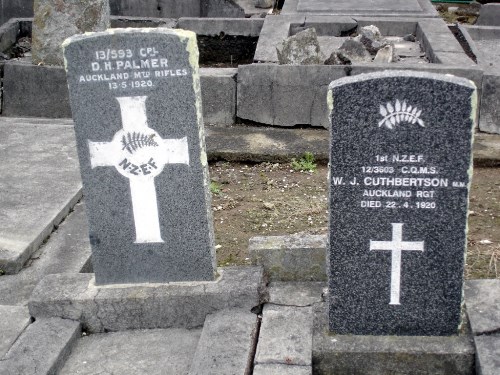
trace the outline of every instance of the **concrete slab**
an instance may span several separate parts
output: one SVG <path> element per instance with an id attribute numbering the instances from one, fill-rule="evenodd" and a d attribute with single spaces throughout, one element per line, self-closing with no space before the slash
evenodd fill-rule
<path id="1" fill-rule="evenodd" d="M 88 234 L 88 225 L 83 204 L 79 203 L 63 222 L 59 225 L 56 231 L 52 233 L 48 241 L 37 250 L 17 275 L 6 275 L 2 276 L 0 284 L 0 304 L 7 305 L 27 305 L 30 296 L 33 290 L 40 280 L 47 274 L 66 273 L 78 273 L 82 271 L 88 263 L 90 258 L 91 253 Z"/>
<path id="2" fill-rule="evenodd" d="M 474 339 L 476 347 L 477 354 L 476 355 L 476 375 L 498 375 L 500 372 L 500 336 L 495 335 L 493 336 L 479 336 Z"/>
<path id="3" fill-rule="evenodd" d="M 340 375 L 363 374 L 375 375 L 398 374 L 424 374 L 469 375 L 474 373 L 474 359 L 475 351 L 471 336 L 466 335 L 453 337 L 381 336 L 336 335 L 328 331 L 328 327 L 326 306 L 316 305 L 315 310 L 315 316 L 313 346 L 313 361 L 315 374 L 336 374 Z"/>
<path id="4" fill-rule="evenodd" d="M 202 326 L 207 315 L 228 308 L 240 308 L 249 311 L 260 304 L 260 291 L 263 287 L 263 270 L 259 267 L 229 267 L 217 269 L 220 275 L 215 282 L 175 282 L 163 284 L 146 284 L 95 286 L 94 274 L 68 274 L 48 275 L 39 283 L 33 292 L 29 304 L 30 314 L 36 318 L 43 317 L 58 317 L 80 321 L 85 329 L 92 333 L 138 329 L 171 328 L 196 328 Z"/>
<path id="5" fill-rule="evenodd" d="M 269 298 L 269 302 L 270 304 L 302 307 L 311 306 L 315 304 L 324 302 L 324 294 L 327 290 L 327 286 L 326 282 L 282 282 L 276 281 L 270 283 L 268 288 Z"/>
<path id="6" fill-rule="evenodd" d="M 201 333 L 201 329 L 190 330 L 182 329 L 155 329 L 151 330 L 139 330 L 100 334 L 96 334 L 80 338 L 74 348 L 70 357 L 66 362 L 59 374 L 64 375 L 124 374 L 145 375 L 186 374 L 193 356 Z"/>
<path id="7" fill-rule="evenodd" d="M 249 374 L 251 368 L 257 332 L 257 316 L 248 310 L 228 309 L 207 316 L 204 324 L 203 329 L 189 372 L 190 375 L 218 375 Z"/>
<path id="8" fill-rule="evenodd" d="M 277 364 L 303 366 L 312 366 L 312 346 L 313 312 L 312 307 L 279 306 L 266 304 L 263 311 L 263 315 L 258 344 L 254 362 L 255 365 L 268 364 Z"/>
<path id="9" fill-rule="evenodd" d="M 0 358 L 2 358 L 22 333 L 26 327 L 30 324 L 31 320 L 27 307 L 13 306 L 4 306 L 0 305 L 0 316 L 2 317 L 0 320 Z"/>
<path id="10" fill-rule="evenodd" d="M 312 366 L 301 366 L 278 364 L 259 364 L 254 367 L 253 375 L 312 375 Z"/>
<path id="11" fill-rule="evenodd" d="M 465 282 L 464 290 L 466 307 L 473 335 L 479 335 L 491 333 L 500 333 L 500 279 L 485 279 L 483 280 L 469 280 Z"/>
<path id="12" fill-rule="evenodd" d="M 50 234 L 56 225 L 60 223 L 81 197 L 81 185 L 73 127 L 64 125 L 13 123 L 0 118 L 0 182 L 2 193 L 0 197 L 0 267 L 7 275 L 19 272 L 25 262 Z"/>
<path id="13" fill-rule="evenodd" d="M 69 355 L 73 346 L 80 334 L 80 325 L 78 322 L 56 318 L 38 320 L 29 326 L 0 361 L 0 374 L 38 374 L 42 375 L 57 374 L 62 367 L 66 359 Z"/>
<path id="14" fill-rule="evenodd" d="M 399 17 L 409 15 L 419 17 L 438 17 L 438 13 L 428 0 L 362 0 L 354 2 L 347 0 L 338 0 L 334 1 L 328 0 L 286 0 L 282 10 L 282 14 L 291 14 L 295 13 L 308 14 L 348 15 L 357 16 L 370 15 Z"/>
<path id="15" fill-rule="evenodd" d="M 296 235 L 282 236 L 253 237 L 249 241 L 249 255 L 253 264 L 263 266 L 266 273 L 271 280 L 282 281 L 322 281 L 326 280 L 326 269 L 325 260 L 326 254 L 326 236 L 322 235 L 294 234 Z"/>
<path id="16" fill-rule="evenodd" d="M 483 26 L 500 26 L 500 4 L 483 4 L 480 9 L 479 16 L 477 20 L 476 25 Z"/>

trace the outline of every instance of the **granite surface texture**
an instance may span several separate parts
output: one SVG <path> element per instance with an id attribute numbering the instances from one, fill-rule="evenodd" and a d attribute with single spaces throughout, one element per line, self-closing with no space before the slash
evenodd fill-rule
<path id="1" fill-rule="evenodd" d="M 461 78 L 418 72 L 392 71 L 345 78 L 331 83 L 329 100 L 333 108 L 331 119 L 330 221 L 329 232 L 329 302 L 330 330 L 338 334 L 383 335 L 451 335 L 459 333 L 461 314 L 469 184 L 471 179 L 471 147 L 475 116 L 476 90 L 472 82 Z"/>
<path id="2" fill-rule="evenodd" d="M 215 260 L 207 165 L 204 141 L 197 48 L 195 34 L 187 31 L 164 29 L 116 29 L 106 32 L 76 36 L 65 42 L 68 81 L 88 217 L 94 269 L 97 284 L 214 280 Z"/>

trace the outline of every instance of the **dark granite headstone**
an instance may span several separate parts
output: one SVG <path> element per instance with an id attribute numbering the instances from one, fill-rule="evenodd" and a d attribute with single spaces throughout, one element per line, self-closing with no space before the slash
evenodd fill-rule
<path id="1" fill-rule="evenodd" d="M 214 280 L 215 261 L 206 154 L 205 150 L 198 69 L 198 53 L 195 34 L 187 31 L 163 29 L 115 29 L 105 32 L 87 34 L 70 38 L 64 44 L 64 51 L 87 213 L 89 219 L 93 266 L 97 284 Z"/>
<path id="2" fill-rule="evenodd" d="M 476 107 L 476 92 L 474 84 L 465 79 L 428 73 L 391 71 L 349 77 L 332 82 L 328 100 L 333 109 L 331 117 L 329 265 L 329 330 L 339 334 L 382 335 L 457 335 L 461 321 L 464 258 L 466 251 L 468 196 L 472 170 L 471 146 Z"/>

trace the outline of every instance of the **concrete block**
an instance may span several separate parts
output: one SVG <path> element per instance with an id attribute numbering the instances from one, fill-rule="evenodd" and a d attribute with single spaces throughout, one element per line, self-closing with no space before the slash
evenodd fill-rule
<path id="1" fill-rule="evenodd" d="M 483 4 L 480 9 L 479 16 L 475 25 L 486 26 L 500 26 L 500 4 Z"/>
<path id="2" fill-rule="evenodd" d="M 330 82 L 346 75 L 346 70 L 351 67 L 318 65 L 306 66 L 289 66 L 285 65 L 279 66 L 272 64 L 254 64 L 238 67 L 237 108 L 237 117 L 264 124 L 282 126 L 286 127 L 307 124 L 314 126 L 329 127 L 328 112 L 326 101 L 327 89 Z"/>
<path id="3" fill-rule="evenodd" d="M 206 124 L 232 125 L 234 123 L 236 114 L 236 82 L 237 68 L 225 68 L 221 69 L 211 68 L 200 68 L 200 81 L 202 96 L 203 117 Z"/>
<path id="4" fill-rule="evenodd" d="M 21 306 L 8 306 L 0 305 L 0 316 L 2 317 L 0 320 L 0 360 L 5 355 L 12 345 L 18 338 L 30 323 L 30 316 L 27 307 Z"/>
<path id="5" fill-rule="evenodd" d="M 408 34 L 416 34 L 416 30 L 420 21 L 418 18 L 404 17 L 400 18 L 388 17 L 356 17 L 356 21 L 359 28 L 372 25 L 375 25 L 379 30 L 383 36 L 399 36 L 401 37 Z"/>
<path id="6" fill-rule="evenodd" d="M 11 48 L 17 41 L 18 36 L 20 35 L 20 27 L 18 19 L 12 19 L 7 22 L 0 27 L 0 52 L 5 52 Z"/>
<path id="7" fill-rule="evenodd" d="M 460 336 L 423 337 L 413 336 L 374 336 L 336 335 L 329 332 L 328 328 L 326 306 L 315 306 L 315 316 L 313 346 L 313 364 L 315 374 L 325 374 L 348 375 L 354 374 L 367 375 L 375 375 L 398 374 L 469 375 L 474 373 L 474 358 L 475 352 L 471 336 L 466 335 Z"/>
<path id="8" fill-rule="evenodd" d="M 201 329 L 189 330 L 188 329 L 166 329 L 140 330 L 90 335 L 82 338 L 77 342 L 70 357 L 58 375 L 127 374 L 146 374 L 151 375 L 174 374 L 187 374 L 192 359 L 201 333 Z"/>
<path id="9" fill-rule="evenodd" d="M 207 316 L 199 342 L 189 372 L 190 375 L 221 375 L 244 374 L 250 373 L 252 361 L 253 349 L 255 345 L 257 330 L 257 316 L 247 310 L 227 309 Z"/>
<path id="10" fill-rule="evenodd" d="M 263 315 L 258 344 L 254 362 L 255 365 L 268 364 L 277 364 L 303 366 L 311 366 L 313 319 L 313 311 L 311 307 L 279 306 L 266 304 L 263 311 Z"/>
<path id="11" fill-rule="evenodd" d="M 254 237 L 249 240 L 249 255 L 253 264 L 262 265 L 270 280 L 283 281 L 321 281 L 326 280 L 326 236 L 322 235 L 315 235 L 298 234 L 289 236 L 278 236 Z"/>
<path id="12" fill-rule="evenodd" d="M 259 364 L 254 367 L 253 375 L 312 375 L 312 366 L 301 366 L 278 364 Z"/>
<path id="13" fill-rule="evenodd" d="M 483 280 L 469 280 L 465 282 L 464 290 L 466 307 L 473 335 L 479 335 L 497 332 L 500 330 L 500 279 L 485 279 Z"/>
<path id="14" fill-rule="evenodd" d="M 36 251 L 23 269 L 16 275 L 6 275 L 2 276 L 0 284 L 0 304 L 7 305 L 26 305 L 33 290 L 40 280 L 47 274 L 64 273 L 77 273 L 81 272 L 89 261 L 91 253 L 90 249 L 87 218 L 84 211 L 83 204 L 77 204 L 74 209 L 69 215 L 59 226 L 56 231 L 52 233 L 46 244 Z"/>
<path id="15" fill-rule="evenodd" d="M 481 103 L 479 113 L 479 130 L 490 133 L 500 134 L 500 71 L 498 74 L 492 73 L 485 73 L 483 78 Z"/>
<path id="16" fill-rule="evenodd" d="M 80 325 L 78 322 L 56 318 L 38 320 L 29 326 L 5 355 L 0 362 L 0 374 L 37 374 L 44 375 L 57 374 L 64 364 L 65 360 L 69 355 L 74 344 L 80 335 Z"/>
<path id="17" fill-rule="evenodd" d="M 286 282 L 274 281 L 269 284 L 268 290 L 269 296 L 269 303 L 271 304 L 293 306 L 302 307 L 311 306 L 318 303 L 324 302 L 323 296 L 327 289 L 327 284 L 324 282 Z"/>
<path id="18" fill-rule="evenodd" d="M 245 18 L 241 19 L 227 18 L 195 18 L 183 17 L 178 20 L 177 28 L 193 31 L 198 35 L 211 36 L 220 36 L 222 32 L 223 35 L 242 36 L 248 36 L 257 37 L 259 36 L 264 23 L 264 19 L 256 18 Z"/>
<path id="19" fill-rule="evenodd" d="M 261 267 L 229 267 L 218 270 L 221 276 L 214 282 L 175 282 L 163 284 L 151 284 L 96 286 L 93 274 L 70 274 L 48 275 L 39 283 L 33 292 L 29 304 L 30 314 L 35 317 L 60 317 L 66 319 L 79 320 L 88 332 L 120 331 L 134 329 L 173 328 L 194 328 L 202 326 L 207 315 L 228 308 L 239 308 L 249 310 L 260 304 L 260 292 L 263 280 L 263 273 Z"/>
<path id="20" fill-rule="evenodd" d="M 498 375 L 500 372 L 500 336 L 496 335 L 491 336 L 480 336 L 474 338 L 476 349 L 476 375 Z"/>
<path id="21" fill-rule="evenodd" d="M 10 61 L 6 62 L 4 67 L 3 90 L 4 101 L 2 114 L 5 116 L 23 116 L 32 117 L 71 118 L 71 111 L 69 103 L 68 90 L 66 82 L 66 74 L 63 67 L 32 65 L 30 60 L 24 61 Z"/>
<path id="22" fill-rule="evenodd" d="M 25 123 L 13 124 L 7 120 L 0 118 L 0 177 L 0 182 L 3 187 L 0 197 L 0 206 L 2 213 L 0 217 L 0 268 L 8 274 L 18 273 L 25 262 L 50 234 L 56 225 L 60 223 L 81 197 L 81 184 L 75 145 L 74 132 L 72 126 L 60 125 L 36 126 Z"/>

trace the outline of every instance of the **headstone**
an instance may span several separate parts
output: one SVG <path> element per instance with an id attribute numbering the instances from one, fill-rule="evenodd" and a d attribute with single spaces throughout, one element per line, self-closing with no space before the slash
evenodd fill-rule
<path id="1" fill-rule="evenodd" d="M 332 82 L 329 93 L 329 102 L 333 107 L 331 118 L 330 220 L 329 235 L 329 330 L 339 334 L 380 335 L 451 335 L 458 333 L 461 322 L 464 258 L 466 253 L 466 244 L 468 196 L 472 170 L 472 131 L 474 127 L 477 97 L 474 83 L 462 78 L 420 72 L 392 71 L 348 77 Z"/>
<path id="2" fill-rule="evenodd" d="M 115 29 L 105 32 L 74 36 L 64 43 L 68 82 L 89 225 L 93 267 L 97 284 L 214 280 L 215 263 L 207 159 L 205 151 L 198 66 L 198 53 L 195 34 L 186 30 L 154 29 Z"/>
<path id="3" fill-rule="evenodd" d="M 35 0 L 34 5 L 34 16 L 32 30 L 32 58 L 34 64 L 53 65 L 63 65 L 63 54 L 61 46 L 64 40 L 72 35 L 95 31 L 103 31 L 110 27 L 110 15 L 109 0 L 83 0 L 79 1 L 69 0 Z"/>

